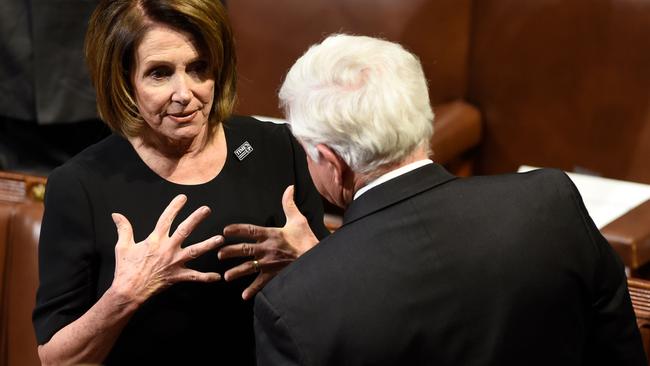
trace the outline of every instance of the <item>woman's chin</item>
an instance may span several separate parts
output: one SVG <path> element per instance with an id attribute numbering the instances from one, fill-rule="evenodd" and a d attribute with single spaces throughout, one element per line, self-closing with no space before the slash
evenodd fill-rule
<path id="1" fill-rule="evenodd" d="M 192 139 L 202 135 L 207 131 L 207 123 L 202 123 L 200 124 L 192 122 L 193 123 L 180 123 L 173 126 L 164 134 L 173 139 L 175 138 L 180 139 Z"/>

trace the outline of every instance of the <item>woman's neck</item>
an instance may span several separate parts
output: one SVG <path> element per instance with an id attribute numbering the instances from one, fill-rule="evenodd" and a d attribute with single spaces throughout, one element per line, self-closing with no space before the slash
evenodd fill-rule
<path id="1" fill-rule="evenodd" d="M 212 134 L 202 135 L 188 141 L 171 141 L 159 139 L 138 137 L 128 138 L 129 141 L 145 164 L 160 177 L 173 183 L 191 185 L 206 183 L 216 177 L 220 172 L 225 164 L 227 147 L 223 127 L 219 125 Z"/>

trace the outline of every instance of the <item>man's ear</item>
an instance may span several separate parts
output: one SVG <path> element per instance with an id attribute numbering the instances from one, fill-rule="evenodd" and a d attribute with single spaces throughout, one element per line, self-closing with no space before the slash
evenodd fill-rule
<path id="1" fill-rule="evenodd" d="M 340 186 L 344 184 L 344 178 L 350 169 L 346 162 L 332 149 L 328 146 L 323 144 L 317 144 L 316 147 L 320 155 L 321 159 L 324 159 L 328 166 L 328 169 L 332 169 L 331 173 L 333 178 L 336 185 Z"/>

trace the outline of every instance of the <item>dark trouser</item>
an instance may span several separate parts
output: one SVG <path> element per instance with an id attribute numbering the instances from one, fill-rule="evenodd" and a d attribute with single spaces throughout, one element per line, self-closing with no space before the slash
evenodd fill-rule
<path id="1" fill-rule="evenodd" d="M 33 121 L 21 120 L 0 116 L 0 170 L 28 173 L 28 174 L 47 175 L 51 170 L 60 165 L 85 148 L 110 134 L 109 128 L 100 120 L 89 120 L 80 122 L 59 124 L 39 125 Z"/>

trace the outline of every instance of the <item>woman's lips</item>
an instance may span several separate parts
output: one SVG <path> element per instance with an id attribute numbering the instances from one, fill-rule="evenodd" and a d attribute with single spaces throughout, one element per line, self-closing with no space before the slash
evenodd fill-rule
<path id="1" fill-rule="evenodd" d="M 194 118 L 198 111 L 195 111 L 190 114 L 168 114 L 169 119 L 170 118 L 174 121 L 178 123 L 184 123 L 191 122 Z"/>

